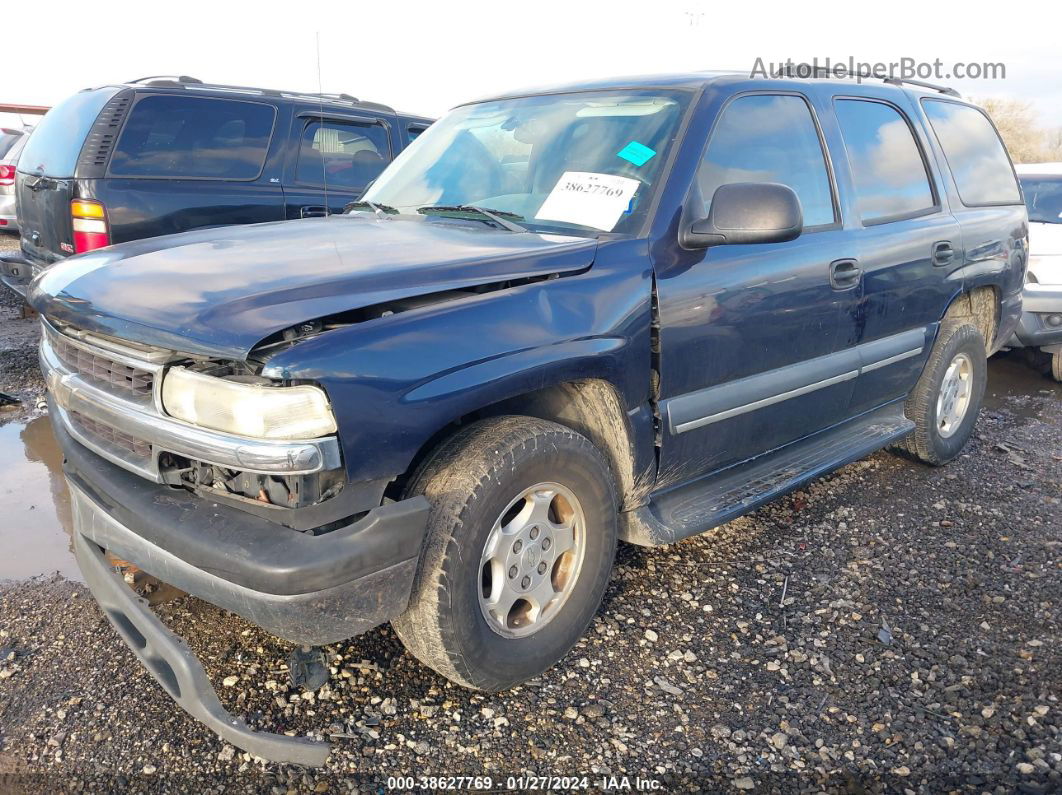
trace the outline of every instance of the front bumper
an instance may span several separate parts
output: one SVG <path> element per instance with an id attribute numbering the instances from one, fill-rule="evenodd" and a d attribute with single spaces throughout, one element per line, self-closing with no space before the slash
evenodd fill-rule
<path id="1" fill-rule="evenodd" d="M 1030 283 L 1024 287 L 1022 306 L 1023 311 L 1017 327 L 1007 346 L 1014 348 L 1023 347 L 1046 348 L 1062 345 L 1062 285 Z"/>
<path id="2" fill-rule="evenodd" d="M 224 711 L 200 663 L 186 645 L 164 625 L 106 564 L 105 551 L 130 562 L 163 581 L 250 620 L 275 635 L 298 644 L 319 645 L 352 637 L 400 614 L 407 606 L 428 517 L 428 501 L 422 497 L 378 507 L 348 526 L 318 536 L 292 530 L 177 489 L 151 483 L 112 464 L 84 448 L 57 424 L 54 429 L 65 456 L 64 467 L 72 497 L 75 553 L 88 586 L 113 625 L 141 661 L 180 706 L 236 746 L 269 760 L 322 765 L 328 745 L 253 731 Z"/>

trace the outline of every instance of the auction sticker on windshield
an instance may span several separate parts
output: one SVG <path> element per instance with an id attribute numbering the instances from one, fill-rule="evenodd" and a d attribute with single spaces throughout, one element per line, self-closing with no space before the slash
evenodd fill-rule
<path id="1" fill-rule="evenodd" d="M 567 171 L 562 175 L 536 214 L 536 220 L 551 220 L 586 226 L 605 231 L 611 231 L 623 213 L 627 210 L 634 195 L 641 183 L 635 179 L 599 173 Z"/>

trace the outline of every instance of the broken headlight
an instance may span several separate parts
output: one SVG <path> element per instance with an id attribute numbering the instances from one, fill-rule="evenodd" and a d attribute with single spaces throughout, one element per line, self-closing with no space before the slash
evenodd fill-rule
<path id="1" fill-rule="evenodd" d="M 242 382 L 198 373 L 183 367 L 172 367 L 166 373 L 162 387 L 162 401 L 165 411 L 172 416 L 198 426 L 246 437 L 265 439 L 310 439 L 334 433 L 337 427 L 328 399 L 323 390 L 312 385 L 276 386 Z"/>

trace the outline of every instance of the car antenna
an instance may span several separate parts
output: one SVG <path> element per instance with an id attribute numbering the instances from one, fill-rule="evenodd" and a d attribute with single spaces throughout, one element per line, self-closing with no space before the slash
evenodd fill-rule
<path id="1" fill-rule="evenodd" d="M 317 66 L 318 92 L 320 115 L 320 124 L 319 131 L 324 129 L 324 120 L 323 91 L 321 73 L 320 32 L 316 30 L 316 50 Z M 330 209 L 327 180 L 327 169 L 324 157 L 321 157 L 323 183 L 324 189 L 324 216 L 327 218 L 330 214 Z M 311 148 L 314 143 L 311 140 Z"/>

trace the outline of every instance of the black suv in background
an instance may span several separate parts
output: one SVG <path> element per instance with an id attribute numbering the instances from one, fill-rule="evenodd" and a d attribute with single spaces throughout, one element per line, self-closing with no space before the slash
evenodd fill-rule
<path id="1" fill-rule="evenodd" d="M 21 252 L 0 255 L 3 281 L 21 293 L 34 274 L 58 259 L 111 244 L 208 227 L 262 222 L 340 213 L 431 120 L 399 113 L 386 105 L 361 101 L 349 95 L 324 95 L 206 84 L 192 77 L 144 78 L 133 82 L 83 90 L 53 108 L 42 120 L 20 159 L 15 183 L 21 229 Z"/>

